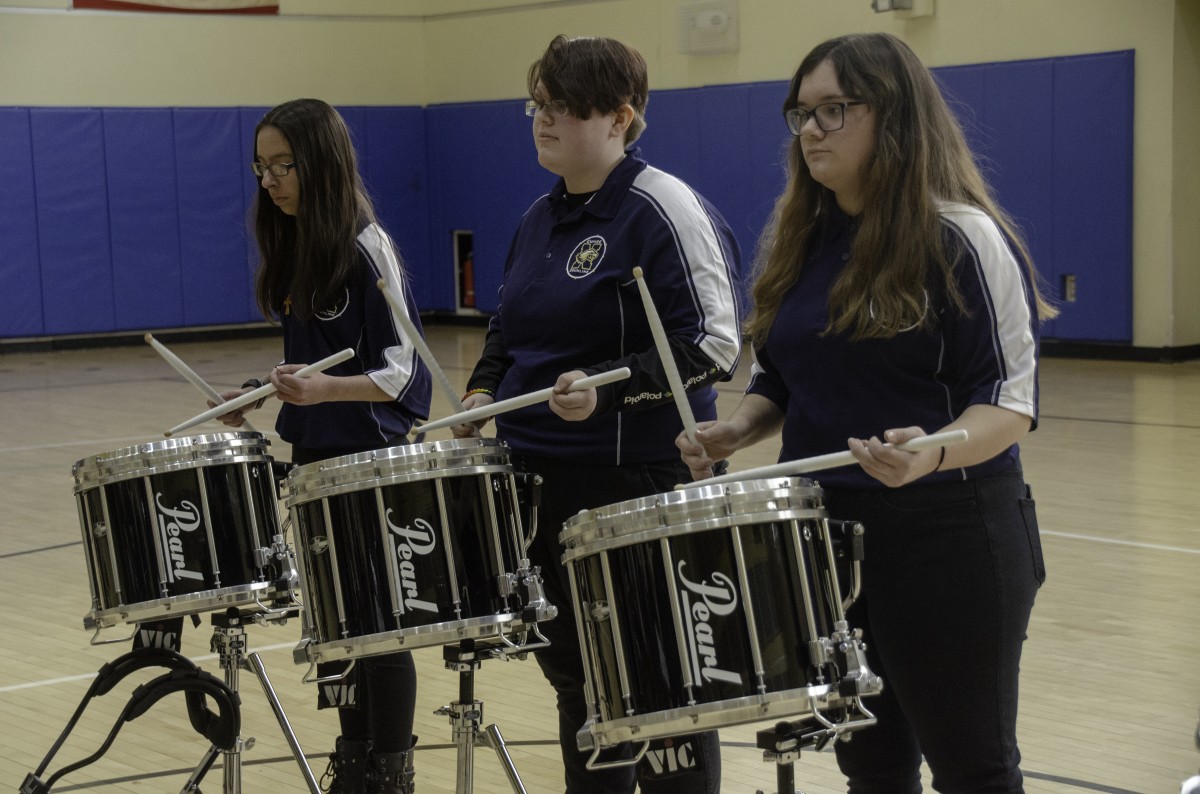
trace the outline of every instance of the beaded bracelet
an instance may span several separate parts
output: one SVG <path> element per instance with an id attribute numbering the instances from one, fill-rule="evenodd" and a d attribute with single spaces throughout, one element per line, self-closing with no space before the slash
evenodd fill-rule
<path id="1" fill-rule="evenodd" d="M 484 388 L 476 388 L 466 392 L 461 399 L 463 401 L 472 396 L 478 394 L 484 394 L 488 396 L 494 396 L 494 392 L 492 390 Z"/>

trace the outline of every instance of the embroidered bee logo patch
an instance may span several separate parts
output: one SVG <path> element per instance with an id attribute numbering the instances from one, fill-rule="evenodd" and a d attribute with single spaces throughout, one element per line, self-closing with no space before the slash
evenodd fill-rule
<path id="1" fill-rule="evenodd" d="M 571 278 L 580 279 L 592 274 L 597 269 L 605 254 L 607 245 L 603 237 L 597 235 L 587 238 L 578 244 L 572 253 L 566 268 L 566 272 Z"/>

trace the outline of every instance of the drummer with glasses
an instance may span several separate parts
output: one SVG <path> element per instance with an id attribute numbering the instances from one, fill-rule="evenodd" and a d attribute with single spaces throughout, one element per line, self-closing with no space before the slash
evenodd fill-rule
<path id="1" fill-rule="evenodd" d="M 542 626 L 552 645 L 534 655 L 557 695 L 560 743 L 569 794 L 648 792 L 712 793 L 720 788 L 720 755 L 715 731 L 656 742 L 638 765 L 591 771 L 575 740 L 586 719 L 584 663 L 572 613 L 572 594 L 558 536 L 566 519 L 581 510 L 666 491 L 690 478 L 672 443 L 682 425 L 632 272 L 641 266 L 696 417 L 715 417 L 715 383 L 728 378 L 738 363 L 741 343 L 737 283 L 741 258 L 730 228 L 712 205 L 681 181 L 647 164 L 633 145 L 645 127 L 648 84 L 645 61 L 637 51 L 613 39 L 558 36 L 529 71 L 527 113 L 539 164 L 559 180 L 525 212 L 511 245 L 504 272 L 499 311 L 489 325 L 483 353 L 470 378 L 463 406 L 470 408 L 554 386 L 551 401 L 497 416 L 496 436 L 509 444 L 516 467 L 544 478 L 537 536 L 529 558 L 542 569 L 547 598 L 559 608 L 559 617 Z M 621 367 L 632 370 L 629 380 L 569 393 L 567 387 L 582 377 Z M 454 427 L 455 436 L 477 434 L 480 424 Z"/>
<path id="2" fill-rule="evenodd" d="M 292 463 L 305 464 L 403 444 L 415 420 L 428 417 L 432 376 L 397 323 L 378 283 L 382 278 L 393 286 L 414 329 L 421 326 L 398 251 L 377 219 L 357 169 L 357 160 L 346 123 L 333 107 L 317 99 L 297 99 L 276 106 L 263 117 L 255 130 L 255 158 L 250 167 L 259 184 L 253 212 L 261 262 L 256 277 L 256 296 L 264 317 L 283 326 L 283 361 L 264 379 L 251 379 L 240 388 L 220 395 L 227 401 L 271 381 L 281 402 L 275 429 L 291 446 Z M 415 667 L 409 651 L 360 659 L 339 686 L 319 686 L 318 708 L 336 708 L 340 727 L 324 782 L 329 793 L 407 794 L 413 790 L 413 727 L 416 691 Z M 355 357 L 327 371 L 300 378 L 297 371 L 346 348 L 353 348 Z M 239 426 L 251 405 L 219 417 L 226 425 Z M 322 664 L 317 669 L 323 677 L 337 672 Z"/>
<path id="3" fill-rule="evenodd" d="M 835 744 L 838 763 L 855 794 L 914 794 L 921 791 L 921 761 L 928 762 L 934 790 L 953 792 L 1022 792 L 1023 786 L 1016 732 L 1019 661 L 1035 595 L 1045 576 L 1034 504 L 1022 474 L 1019 441 L 1037 425 L 1039 322 L 1056 314 L 1038 292 L 1038 277 L 1017 229 L 994 199 L 928 69 L 902 41 L 888 34 L 859 34 L 824 41 L 803 59 L 784 98 L 784 119 L 793 137 L 788 150 L 788 183 L 765 233 L 753 288 L 754 308 L 745 326 L 757 360 L 741 405 L 721 422 L 700 422 L 695 445 L 682 434 L 676 440 L 689 467 L 701 478 L 714 459 L 778 435 L 780 461 L 793 461 L 848 449 L 857 463 L 820 472 L 819 479 L 830 518 L 860 521 L 866 528 L 861 595 L 846 612 L 848 624 L 864 631 L 869 668 L 883 678 L 884 690 L 869 703 L 879 722 Z M 895 446 L 922 435 L 964 429 L 969 439 L 952 447 L 904 451 Z"/>

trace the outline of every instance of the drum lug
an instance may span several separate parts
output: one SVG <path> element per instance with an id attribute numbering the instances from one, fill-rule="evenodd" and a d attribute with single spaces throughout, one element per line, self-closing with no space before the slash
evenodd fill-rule
<path id="1" fill-rule="evenodd" d="M 276 561 L 285 561 L 291 556 L 292 552 L 282 535 L 278 534 L 273 537 L 273 541 L 271 546 L 254 550 L 255 563 L 258 568 L 266 567 Z"/>
<path id="2" fill-rule="evenodd" d="M 838 621 L 831 642 L 844 659 L 844 673 L 838 684 L 838 694 L 846 699 L 865 695 L 878 694 L 882 689 L 883 681 L 869 669 L 865 655 L 867 647 L 862 638 L 862 631 L 858 629 L 850 629 L 844 621 Z"/>
<path id="3" fill-rule="evenodd" d="M 558 607 L 548 602 L 545 596 L 539 567 L 531 570 L 526 569 L 521 573 L 525 574 L 522 579 L 526 592 L 525 606 L 523 612 L 523 622 L 528 623 L 535 623 L 550 620 L 556 618 L 558 614 Z"/>

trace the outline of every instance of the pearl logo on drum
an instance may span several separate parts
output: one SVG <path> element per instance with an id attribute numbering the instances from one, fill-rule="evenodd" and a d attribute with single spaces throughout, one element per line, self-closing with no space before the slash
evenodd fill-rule
<path id="1" fill-rule="evenodd" d="M 161 503 L 162 492 L 155 494 L 155 500 L 158 512 L 158 521 L 168 581 L 173 582 L 183 579 L 203 581 L 203 572 L 191 569 L 186 556 L 182 533 L 191 533 L 200 526 L 200 511 L 191 501 L 183 500 L 177 508 L 167 508 Z"/>
<path id="2" fill-rule="evenodd" d="M 723 572 L 715 571 L 711 574 L 713 585 L 705 579 L 698 583 L 690 581 L 682 572 L 687 562 L 681 559 L 677 566 L 677 579 L 682 586 L 679 591 L 680 602 L 692 657 L 691 662 L 696 683 L 716 681 L 739 685 L 743 683 L 741 674 L 721 668 L 717 657 L 716 634 L 711 619 L 730 616 L 738 609 L 738 593 L 734 581 Z"/>
<path id="3" fill-rule="evenodd" d="M 406 613 L 415 610 L 437 613 L 438 608 L 436 603 L 419 598 L 420 592 L 417 580 L 414 556 L 428 556 L 436 547 L 436 535 L 431 524 L 423 519 L 417 519 L 411 524 L 400 527 L 392 522 L 391 515 L 393 511 L 389 508 L 387 512 L 386 520 L 392 536 L 394 554 L 396 558 L 396 582 L 397 590 L 402 596 L 399 604 L 401 612 Z"/>

